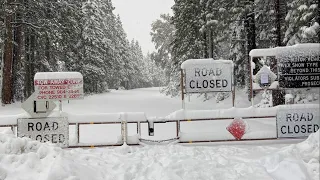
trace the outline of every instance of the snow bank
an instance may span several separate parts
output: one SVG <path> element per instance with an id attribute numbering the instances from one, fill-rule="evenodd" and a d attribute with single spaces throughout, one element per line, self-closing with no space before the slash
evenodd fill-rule
<path id="1" fill-rule="evenodd" d="M 276 153 L 263 158 L 262 157 L 261 163 L 265 168 L 270 175 L 272 177 L 277 180 L 307 180 L 312 179 L 314 180 L 319 179 L 319 168 L 320 168 L 319 164 L 320 160 L 319 155 L 320 155 L 319 148 L 319 144 L 320 134 L 318 130 L 317 132 L 310 135 L 307 140 L 295 145 L 291 145 L 287 147 L 283 148 Z"/>
<path id="2" fill-rule="evenodd" d="M 125 120 L 128 122 L 145 121 L 147 121 L 146 113 L 142 112 L 137 112 L 115 113 L 106 113 L 84 114 L 75 114 L 63 112 L 62 111 L 61 115 L 59 111 L 54 111 L 47 117 L 58 117 L 63 116 L 68 118 L 69 123 L 90 123 L 95 122 L 93 123 L 108 122 L 123 122 L 121 121 Z M 0 126 L 3 125 L 16 125 L 17 123 L 17 119 L 20 118 L 31 118 L 30 114 L 24 113 L 23 114 L 15 115 L 10 115 L 0 116 Z"/>
<path id="3" fill-rule="evenodd" d="M 0 178 L 7 180 L 28 180 L 32 179 L 51 180 L 58 180 L 62 179 L 69 180 L 97 180 L 112 179 L 116 180 L 131 179 L 139 179 L 143 180 L 152 179 L 156 180 L 201 179 L 225 179 L 254 180 L 258 179 L 271 180 L 275 179 L 280 180 L 289 180 L 318 179 L 319 175 L 319 131 L 309 136 L 309 138 L 302 143 L 286 146 L 280 149 L 276 146 L 214 146 L 200 147 L 190 146 L 186 147 L 178 145 L 151 146 L 135 147 L 125 146 L 113 148 L 79 149 L 62 149 L 50 143 L 43 144 L 26 138 L 17 138 L 9 131 L 0 133 Z"/>

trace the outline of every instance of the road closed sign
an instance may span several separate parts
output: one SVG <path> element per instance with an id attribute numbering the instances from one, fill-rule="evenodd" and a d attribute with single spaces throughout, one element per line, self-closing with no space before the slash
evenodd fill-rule
<path id="1" fill-rule="evenodd" d="M 279 108 L 277 112 L 277 130 L 278 136 L 279 138 L 284 137 L 304 137 L 316 132 L 319 130 L 320 126 L 319 106 L 317 107 L 312 107 L 308 108 L 306 107 L 302 108 L 292 107 L 288 106 L 290 107 L 283 108 Z"/>
<path id="2" fill-rule="evenodd" d="M 232 91 L 232 79 L 233 75 L 232 70 L 233 65 L 232 61 L 228 60 L 224 60 L 202 59 L 192 59 L 184 62 L 180 67 L 185 70 L 185 89 L 187 93 L 191 93 L 214 92 L 228 92 Z"/>
<path id="3" fill-rule="evenodd" d="M 28 137 L 34 140 L 36 140 L 44 143 L 47 142 L 51 142 L 57 144 L 61 147 L 68 147 L 69 137 L 69 125 L 68 121 L 66 117 L 51 117 L 47 118 L 22 118 L 18 119 L 17 131 L 18 137 Z"/>
<path id="4" fill-rule="evenodd" d="M 35 99 L 36 100 L 40 101 L 57 100 L 68 100 L 83 99 L 84 95 L 83 90 L 83 77 L 80 73 L 76 72 L 39 72 L 41 73 L 36 73 L 34 80 L 35 94 L 36 92 Z"/>

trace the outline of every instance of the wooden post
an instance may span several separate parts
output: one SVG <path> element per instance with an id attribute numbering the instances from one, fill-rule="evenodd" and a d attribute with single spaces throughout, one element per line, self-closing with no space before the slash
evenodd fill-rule
<path id="1" fill-rule="evenodd" d="M 232 82 L 233 86 L 232 99 L 233 108 L 234 106 L 235 108 L 235 98 L 236 84 L 235 79 L 234 68 L 234 64 L 232 64 L 232 71 L 231 76 L 232 74 L 232 78 L 233 84 Z"/>
<path id="2" fill-rule="evenodd" d="M 76 140 L 77 146 L 79 143 L 79 138 L 80 140 L 79 136 L 80 138 L 79 127 L 79 123 L 76 123 L 76 133 L 77 139 Z"/>
<path id="3" fill-rule="evenodd" d="M 249 63 L 250 71 L 249 69 L 250 73 L 250 88 L 251 102 L 251 104 L 252 108 L 254 104 L 253 101 L 253 95 L 254 97 L 253 92 L 253 78 L 252 80 L 253 76 L 253 72 L 252 69 L 253 71 L 252 62 L 253 58 L 251 57 L 248 58 L 250 59 Z"/>
<path id="4" fill-rule="evenodd" d="M 176 123 L 176 136 L 179 137 L 180 127 L 180 120 L 177 120 Z"/>
<path id="5" fill-rule="evenodd" d="M 184 100 L 184 85 L 183 81 L 184 83 L 184 78 L 183 69 L 181 69 L 181 81 L 180 83 L 181 91 L 182 105 L 182 109 L 185 109 Z"/>
<path id="6" fill-rule="evenodd" d="M 137 123 L 137 133 L 139 136 L 140 138 L 141 134 L 141 124 L 139 120 Z"/>

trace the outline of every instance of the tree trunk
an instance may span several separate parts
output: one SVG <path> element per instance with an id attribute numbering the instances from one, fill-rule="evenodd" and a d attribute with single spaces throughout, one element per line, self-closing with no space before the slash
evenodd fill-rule
<path id="1" fill-rule="evenodd" d="M 203 34 L 203 45 L 204 45 L 203 49 L 204 47 L 203 52 L 203 58 L 208 58 L 208 53 L 207 38 L 207 32 L 204 31 Z"/>
<path id="2" fill-rule="evenodd" d="M 12 23 L 11 25 L 13 18 L 13 9 L 11 4 L 13 0 L 7 0 L 7 5 L 6 3 L 7 8 L 5 20 L 5 24 L 6 30 L 4 46 L 4 60 L 3 79 L 2 100 L 3 105 L 4 104 L 11 104 L 12 100 L 12 70 L 13 46 L 13 42 Z"/>
<path id="3" fill-rule="evenodd" d="M 212 30 L 209 30 L 209 58 L 213 58 L 213 36 L 212 38 L 213 35 Z"/>
<path id="4" fill-rule="evenodd" d="M 19 10 L 16 17 L 18 24 L 16 25 L 18 25 L 15 30 L 15 36 L 16 34 L 15 40 L 16 44 L 15 49 L 15 61 L 14 63 L 15 67 L 14 76 L 13 87 L 14 97 L 13 95 L 14 100 L 21 101 L 24 99 L 24 81 L 25 73 L 24 69 L 25 53 L 25 47 L 24 28 L 24 24 L 20 22 L 23 22 L 23 14 L 22 9 L 24 8 L 19 8 Z M 21 4 L 23 4 L 23 0 L 20 0 Z"/>
<path id="5" fill-rule="evenodd" d="M 318 7 L 317 20 L 318 24 L 320 25 L 320 0 L 318 0 Z M 320 32 L 318 32 L 318 43 L 320 43 Z"/>
<path id="6" fill-rule="evenodd" d="M 275 4 L 276 22 L 276 46 L 283 46 L 281 33 L 282 17 L 284 13 L 282 11 L 281 13 L 280 0 L 275 0 Z M 282 90 L 272 90 L 272 100 L 273 106 L 282 105 L 280 104 L 285 104 L 285 100 L 284 95 L 285 97 L 285 92 Z M 277 74 L 277 62 L 276 58 L 273 58 L 270 67 L 272 71 L 276 74 Z"/>
<path id="7" fill-rule="evenodd" d="M 256 49 L 256 36 L 255 17 L 254 8 L 252 11 L 247 14 L 245 22 L 245 27 L 247 34 L 246 33 L 247 39 L 247 58 L 248 56 L 247 63 L 248 61 L 247 68 L 249 69 L 248 73 L 249 71 L 248 77 L 252 76 L 250 75 L 251 71 L 250 72 L 251 64 L 251 60 L 249 54 L 249 53 L 252 49 Z M 254 96 L 250 93 L 254 93 L 253 92 L 250 85 L 252 80 L 251 78 L 248 84 L 249 88 L 248 87 L 249 93 L 248 92 L 249 97 L 248 97 L 251 102 L 251 97 Z M 251 0 L 250 1 L 253 5 L 254 1 L 255 0 Z"/>

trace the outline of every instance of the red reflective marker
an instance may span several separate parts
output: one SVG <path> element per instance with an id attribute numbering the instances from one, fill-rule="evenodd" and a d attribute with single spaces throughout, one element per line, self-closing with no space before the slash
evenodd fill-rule
<path id="1" fill-rule="evenodd" d="M 232 123 L 227 127 L 227 130 L 237 139 L 235 140 L 240 140 L 243 136 L 245 133 L 246 126 L 245 122 L 241 119 L 234 119 Z"/>

